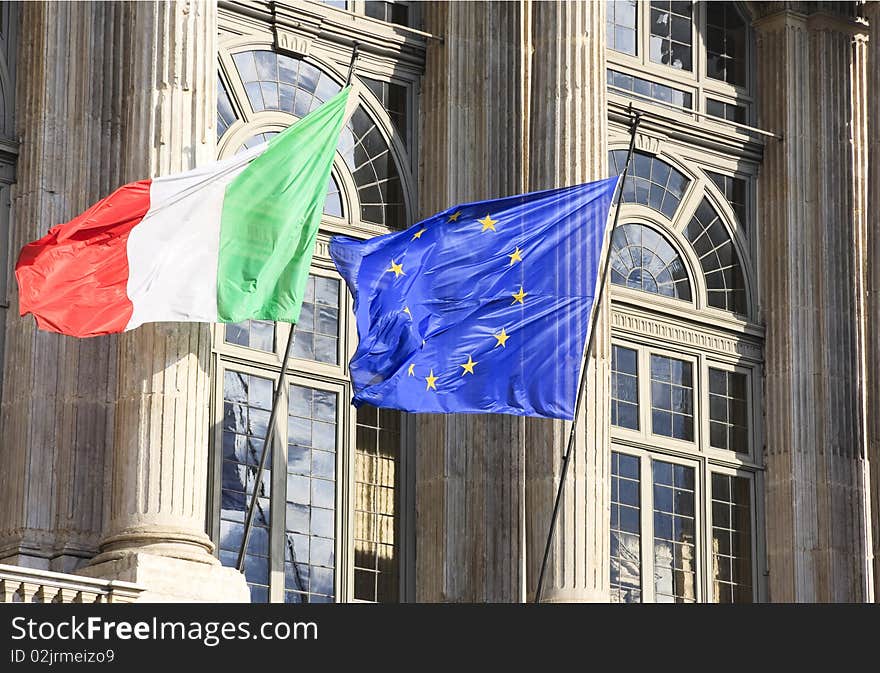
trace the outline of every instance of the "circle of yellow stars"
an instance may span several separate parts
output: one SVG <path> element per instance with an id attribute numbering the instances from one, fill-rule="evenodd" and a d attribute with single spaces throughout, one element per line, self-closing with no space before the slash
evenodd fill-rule
<path id="1" fill-rule="evenodd" d="M 490 232 L 497 232 L 496 225 L 499 220 L 493 220 L 490 213 L 486 213 L 484 218 L 475 220 L 481 225 L 481 233 Z M 469 374 L 474 375 L 476 366 L 479 362 L 473 360 L 472 354 L 468 354 L 467 361 L 457 365 L 462 369 L 461 378 Z M 403 266 L 403 260 L 398 262 L 392 258 L 386 272 L 393 273 L 396 279 L 406 275 Z M 501 331 L 492 335 L 496 342 L 494 348 L 505 348 L 507 342 L 511 335 L 507 334 L 506 328 L 502 327 Z M 513 252 L 505 255 L 511 259 L 507 267 L 511 267 L 517 263 L 522 263 L 524 251 L 517 245 Z M 440 377 L 434 375 L 433 368 L 430 368 L 428 376 L 423 377 L 426 383 L 426 391 L 437 390 L 437 382 Z M 518 303 L 524 306 L 524 298 L 529 295 L 521 284 L 519 290 L 511 295 L 513 299 L 512 306 Z M 411 237 L 411 241 L 419 240 L 428 229 L 422 225 Z M 447 223 L 457 222 L 463 213 L 460 209 L 448 216 Z M 410 362 L 407 368 L 407 377 L 416 377 L 415 368 L 415 362 Z M 410 308 L 405 305 L 403 311 L 411 321 L 412 315 Z M 427 343 L 422 339 L 422 347 Z"/>

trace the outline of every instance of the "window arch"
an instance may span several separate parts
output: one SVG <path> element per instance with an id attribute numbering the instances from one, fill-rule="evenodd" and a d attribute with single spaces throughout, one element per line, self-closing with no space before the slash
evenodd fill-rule
<path id="1" fill-rule="evenodd" d="M 747 314 L 745 285 L 741 263 L 731 237 L 716 210 L 705 196 L 684 231 L 686 239 L 692 244 L 701 264 L 707 288 L 707 303 L 711 306 L 741 314 Z"/>
<path id="2" fill-rule="evenodd" d="M 686 268 L 681 258 L 666 238 L 653 229 L 643 225 L 631 223 L 622 225 L 616 228 L 612 241 L 611 264 L 611 283 L 618 285 L 691 302 L 691 290 Z"/>
<path id="3" fill-rule="evenodd" d="M 661 213 L 672 220 L 691 181 L 682 173 L 658 157 L 636 151 L 634 155 L 632 165 L 623 188 L 622 201 L 626 203 L 641 203 Z M 611 169 L 619 175 L 623 172 L 627 154 L 627 150 L 614 150 L 609 153 L 609 162 Z"/>
<path id="4" fill-rule="evenodd" d="M 390 144 L 379 126 L 361 103 L 356 109 L 343 129 L 337 150 L 351 172 L 358 195 L 358 216 L 361 221 L 391 228 L 406 226 L 407 218 L 401 173 Z M 308 61 L 265 49 L 252 49 L 234 53 L 232 59 L 237 75 L 243 85 L 249 110 L 244 113 L 249 117 L 268 112 L 280 112 L 301 118 L 340 91 L 342 86 L 331 76 Z M 237 120 L 224 81 L 218 79 L 218 139 L 222 139 Z M 245 146 L 269 139 L 274 131 L 245 139 Z"/>

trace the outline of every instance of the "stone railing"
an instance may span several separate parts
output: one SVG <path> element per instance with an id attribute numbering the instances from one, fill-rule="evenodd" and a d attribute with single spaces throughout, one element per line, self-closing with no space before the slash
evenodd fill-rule
<path id="1" fill-rule="evenodd" d="M 33 569 L 24 567 L 0 564 L 0 602 L 39 603 L 131 603 L 145 590 L 133 583 L 89 578 L 84 576 Z"/>

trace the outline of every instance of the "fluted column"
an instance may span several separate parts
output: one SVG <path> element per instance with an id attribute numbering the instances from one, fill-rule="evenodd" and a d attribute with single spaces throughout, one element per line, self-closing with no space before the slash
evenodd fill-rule
<path id="1" fill-rule="evenodd" d="M 533 58 L 531 76 L 532 107 L 530 136 L 529 189 L 534 190 L 573 185 L 607 177 L 607 122 L 605 76 L 605 2 L 537 2 L 532 9 Z M 608 544 L 607 522 L 610 445 L 609 441 L 610 305 L 606 289 L 587 370 L 587 387 L 572 457 L 542 591 L 543 602 L 608 601 Z M 526 423 L 528 590 L 530 601 L 534 597 L 570 427 L 566 422 L 530 418 Z"/>
<path id="2" fill-rule="evenodd" d="M 525 43 L 529 3 L 521 0 L 513 2 L 469 3 L 425 3 L 425 30 L 444 37 L 444 43 L 429 42 L 422 104 L 423 122 L 420 198 L 421 215 L 428 215 L 452 204 L 525 192 L 527 53 Z M 417 422 L 416 547 L 416 601 L 495 602 L 522 601 L 525 595 L 524 551 L 524 421 L 518 417 L 498 415 L 420 415 Z"/>
<path id="3" fill-rule="evenodd" d="M 243 576 L 231 569 L 220 567 L 205 529 L 208 466 L 210 325 L 197 323 L 148 324 L 118 337 L 118 388 L 114 441 L 115 463 L 111 478 L 109 526 L 101 543 L 101 553 L 86 571 L 89 575 L 134 581 L 149 589 L 140 600 L 249 600 Z M 126 179 L 135 179 L 181 171 L 212 160 L 215 152 L 216 76 L 216 4 L 210 1 L 163 0 L 131 4 L 130 87 L 127 97 L 126 140 L 128 147 Z"/>
<path id="4" fill-rule="evenodd" d="M 880 131 L 880 25 L 880 2 L 867 2 L 865 9 L 870 26 L 870 37 L 867 44 L 867 131 L 868 141 L 867 222 L 865 244 L 865 326 L 867 436 L 868 456 L 870 467 L 873 563 L 874 600 L 880 600 L 880 220 Z"/>
<path id="5" fill-rule="evenodd" d="M 116 338 L 104 337 L 82 340 L 37 331 L 32 317 L 19 318 L 17 285 L 12 281 L 6 332 L 6 346 L 0 426 L 3 468 L 0 472 L 0 561 L 67 572 L 96 553 L 104 518 L 104 473 L 109 468 L 116 376 Z M 76 215 L 120 184 L 122 152 L 120 137 L 123 92 L 119 65 L 131 47 L 121 24 L 123 8 L 114 3 L 74 3 L 34 2 L 13 6 L 13 15 L 21 12 L 15 123 L 21 140 L 16 182 L 13 186 L 10 255 L 13 261 L 23 245 L 44 235 L 50 227 Z"/>
<path id="6" fill-rule="evenodd" d="M 770 600 L 775 601 L 860 601 L 868 598 L 866 489 L 860 371 L 856 252 L 857 246 L 852 125 L 853 37 L 859 26 L 843 17 L 826 14 L 804 15 L 786 9 L 756 21 L 760 125 L 783 136 L 767 142 L 759 183 L 761 296 L 763 316 L 767 326 L 765 378 L 766 481 L 765 501 Z"/>

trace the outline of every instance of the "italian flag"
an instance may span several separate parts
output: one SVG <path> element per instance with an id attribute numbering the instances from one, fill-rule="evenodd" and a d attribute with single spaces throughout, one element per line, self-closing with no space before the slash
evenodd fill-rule
<path id="1" fill-rule="evenodd" d="M 130 330 L 144 323 L 160 321 L 235 322 L 251 318 L 297 323 L 334 156 L 350 92 L 350 86 L 267 143 L 232 158 L 183 173 L 126 184 L 69 222 L 52 227 L 44 237 L 23 247 L 15 268 L 21 316 L 32 312 L 39 328 L 81 338 Z"/>

